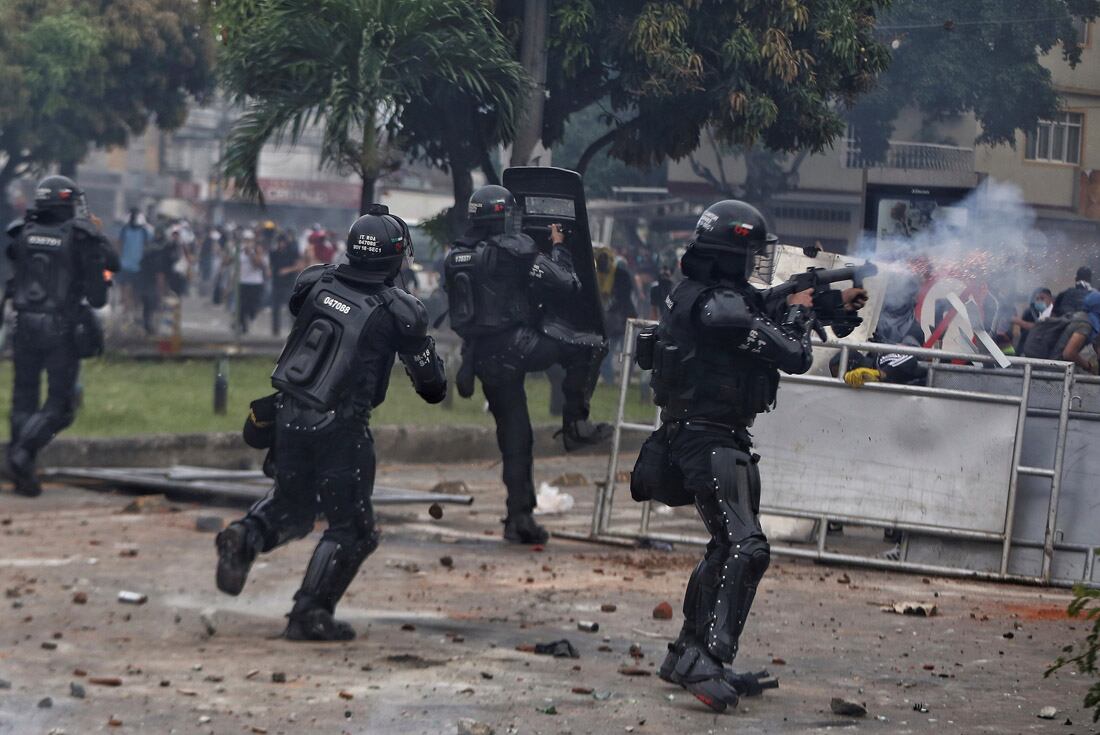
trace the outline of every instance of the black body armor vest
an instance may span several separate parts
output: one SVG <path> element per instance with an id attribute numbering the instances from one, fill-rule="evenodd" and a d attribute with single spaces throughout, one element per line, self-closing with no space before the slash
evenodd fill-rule
<path id="1" fill-rule="evenodd" d="M 340 281 L 329 270 L 311 288 L 296 319 L 294 326 L 271 378 L 275 388 L 311 407 L 321 411 L 332 411 L 346 398 L 355 385 L 357 377 L 357 353 L 360 339 L 374 311 L 385 302 L 382 294 L 365 294 Z"/>
<path id="2" fill-rule="evenodd" d="M 670 295 L 671 309 L 661 320 L 656 332 L 655 344 L 643 348 L 652 354 L 652 382 L 655 403 L 663 408 L 662 418 L 667 421 L 692 419 L 751 427 L 756 414 L 769 410 L 774 403 L 779 381 L 779 371 L 769 364 L 749 356 L 732 344 L 725 344 L 713 338 L 701 339 L 702 332 L 694 308 L 702 295 L 712 287 L 691 279 L 684 279 Z M 655 339 L 651 334 L 640 339 Z M 753 296 L 746 297 L 753 305 Z"/>
<path id="3" fill-rule="evenodd" d="M 76 295 L 72 293 L 77 266 L 73 230 L 70 221 L 50 226 L 28 221 L 23 227 L 14 243 L 13 306 L 17 311 L 45 313 L 59 313 L 67 311 L 77 302 Z"/>
<path id="4" fill-rule="evenodd" d="M 464 339 L 495 333 L 513 327 L 530 323 L 532 315 L 529 287 L 531 268 L 538 252 L 534 250 L 529 254 L 512 252 L 494 242 L 481 241 L 473 245 L 458 240 L 446 258 L 444 274 L 449 304 L 449 315 L 452 328 Z"/>

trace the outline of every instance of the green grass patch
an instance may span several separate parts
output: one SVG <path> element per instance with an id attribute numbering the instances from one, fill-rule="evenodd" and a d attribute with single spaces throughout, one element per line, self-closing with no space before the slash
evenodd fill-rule
<path id="1" fill-rule="evenodd" d="M 63 433 L 67 436 L 125 436 L 155 433 L 193 433 L 240 430 L 251 400 L 272 391 L 269 380 L 274 361 L 263 358 L 244 358 L 231 360 L 229 370 L 228 414 L 219 416 L 213 410 L 214 360 L 149 361 L 104 359 L 85 360 L 80 371 L 84 402 L 73 425 Z M 455 396 L 450 408 L 428 405 L 417 397 L 400 366 L 394 372 L 387 400 L 374 413 L 372 425 L 492 425 L 479 389 L 469 401 Z M 527 379 L 529 409 L 534 423 L 554 423 L 559 421 L 549 415 L 549 383 L 537 374 Z M 600 384 L 592 400 L 592 419 L 609 421 L 613 418 L 619 389 Z M 0 416 L 6 433 L 12 386 L 12 363 L 0 363 Z M 654 408 L 640 400 L 638 388 L 632 389 L 627 403 L 629 420 L 646 422 L 652 420 Z"/>

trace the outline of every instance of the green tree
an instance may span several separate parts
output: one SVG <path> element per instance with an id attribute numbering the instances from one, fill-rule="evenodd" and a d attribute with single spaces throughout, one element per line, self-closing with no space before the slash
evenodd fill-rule
<path id="1" fill-rule="evenodd" d="M 664 186 L 667 181 L 666 165 L 653 166 L 646 168 L 632 166 L 607 155 L 606 151 L 600 151 L 591 160 L 585 171 L 585 192 L 591 197 L 606 197 L 612 195 L 612 189 L 617 186 Z M 611 127 L 604 119 L 604 105 L 597 103 L 573 115 L 566 123 L 561 140 L 551 150 L 552 160 L 570 164 L 578 160 L 589 143 L 609 131 Z"/>
<path id="2" fill-rule="evenodd" d="M 234 100 L 245 106 L 245 112 L 230 134 L 223 168 L 244 195 L 262 197 L 256 177 L 260 154 L 266 142 L 297 141 L 310 126 L 319 125 L 322 131 L 322 165 L 356 173 L 363 181 L 361 201 L 364 206 L 373 200 L 376 178 L 401 163 L 406 137 L 414 137 L 444 163 L 451 151 L 437 142 L 454 112 L 447 105 L 448 96 L 462 97 L 484 113 L 503 134 L 511 130 L 515 100 L 523 90 L 523 76 L 486 6 L 461 0 L 220 0 L 212 5 L 225 42 L 219 61 L 222 79 Z M 432 102 L 432 130 L 415 127 L 413 116 L 402 117 L 409 106 L 424 101 Z"/>
<path id="3" fill-rule="evenodd" d="M 704 130 L 710 130 L 721 145 L 760 146 L 776 151 L 823 150 L 845 129 L 844 107 L 869 88 L 888 61 L 887 49 L 875 38 L 875 19 L 886 0 L 824 0 L 819 2 L 759 0 L 679 0 L 671 2 L 628 0 L 561 0 L 551 10 L 550 60 L 543 142 L 552 143 L 562 138 L 568 117 L 597 100 L 607 98 L 609 130 L 588 144 L 575 165 L 582 171 L 604 147 L 612 157 L 634 165 L 652 165 L 688 155 L 698 147 Z"/>
<path id="4" fill-rule="evenodd" d="M 212 41 L 200 25 L 200 11 L 191 0 L 103 0 L 93 3 L 76 0 L 4 0 L 0 5 L 0 88 L 5 96 L 0 108 L 0 216 L 6 221 L 12 214 L 6 192 L 17 177 L 56 164 L 70 172 L 93 145 L 124 145 L 130 135 L 142 133 L 151 119 L 161 129 L 177 128 L 185 119 L 188 99 L 205 91 L 211 82 Z"/>
<path id="5" fill-rule="evenodd" d="M 1061 105 L 1049 71 L 1040 63 L 1042 57 L 1058 49 L 1064 59 L 1074 66 L 1082 59 L 1073 18 L 1091 20 L 1100 13 L 1099 0 L 988 0 L 960 3 L 955 0 L 895 0 L 880 20 L 879 35 L 893 47 L 891 63 L 873 90 L 858 101 L 850 113 L 854 134 L 865 160 L 882 161 L 898 115 L 905 106 L 914 105 L 932 120 L 973 112 L 982 128 L 977 143 L 1014 144 L 1016 130 L 1032 131 L 1040 118 L 1052 117 Z"/>

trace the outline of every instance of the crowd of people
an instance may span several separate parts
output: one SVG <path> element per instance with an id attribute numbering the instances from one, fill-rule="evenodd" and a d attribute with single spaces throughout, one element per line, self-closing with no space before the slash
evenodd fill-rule
<path id="1" fill-rule="evenodd" d="M 282 335 L 286 319 L 286 303 L 298 274 L 311 265 L 333 262 L 339 255 L 343 237 L 317 223 L 304 230 L 278 226 L 273 220 L 220 226 L 195 226 L 188 220 L 159 216 L 152 224 L 135 208 L 118 231 L 117 241 L 122 269 L 113 277 L 118 286 L 116 299 L 123 325 L 139 325 L 146 335 L 155 336 L 161 331 L 160 312 L 172 309 L 184 295 L 194 294 L 228 310 L 227 325 L 239 333 L 247 333 L 264 308 L 270 308 L 272 336 Z"/>

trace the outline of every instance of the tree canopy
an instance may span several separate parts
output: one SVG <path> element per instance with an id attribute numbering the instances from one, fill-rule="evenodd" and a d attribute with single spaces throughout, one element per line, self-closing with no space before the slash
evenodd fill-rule
<path id="1" fill-rule="evenodd" d="M 243 195 L 262 196 L 256 179 L 260 153 L 266 142 L 297 141 L 311 126 L 319 126 L 322 134 L 322 164 L 357 173 L 363 179 L 363 205 L 374 199 L 374 182 L 380 173 L 399 164 L 403 153 L 402 136 L 416 136 L 418 142 L 445 161 L 446 150 L 435 144 L 452 117 L 446 101 L 461 98 L 480 109 L 491 139 L 507 134 L 514 122 L 514 103 L 523 88 L 523 76 L 486 5 L 458 0 L 220 0 L 212 5 L 225 42 L 219 59 L 222 79 L 231 96 L 246 109 L 230 135 L 224 167 Z M 431 113 L 423 128 L 414 126 L 412 117 L 401 118 L 408 108 L 419 103 L 431 105 Z"/>
<path id="2" fill-rule="evenodd" d="M 0 208 L 6 208 L 6 190 L 11 181 L 26 172 L 56 164 L 74 166 L 93 145 L 123 145 L 131 134 L 141 133 L 150 121 L 167 130 L 183 123 L 189 99 L 206 91 L 211 83 L 212 42 L 200 24 L 200 10 L 191 0 L 104 0 L 92 3 L 75 0 L 6 0 L 0 4 L 0 89 L 4 90 L 0 110 L 0 193 Z"/>
<path id="3" fill-rule="evenodd" d="M 979 143 L 1013 144 L 1017 130 L 1033 130 L 1039 119 L 1054 116 L 1061 104 L 1049 70 L 1040 63 L 1043 55 L 1058 53 L 1073 66 L 1082 58 L 1073 18 L 1092 20 L 1100 11 L 1099 0 L 985 0 L 962 3 L 953 0 L 895 0 L 879 21 L 878 37 L 892 46 L 892 61 L 870 93 L 859 99 L 849 115 L 864 159 L 876 162 L 884 157 L 897 115 L 905 106 L 914 105 L 932 119 L 943 119 L 971 111 L 981 125 Z"/>
<path id="4" fill-rule="evenodd" d="M 703 129 L 710 129 L 722 144 L 750 146 L 759 143 L 775 151 L 822 150 L 845 130 L 844 106 L 869 89 L 888 61 L 887 48 L 875 38 L 875 21 L 886 0 L 785 0 L 744 0 L 735 3 L 712 0 L 643 1 L 639 0 L 560 0 L 551 11 L 550 57 L 544 142 L 551 144 L 561 139 L 569 116 L 599 99 L 607 98 L 609 131 L 590 144 L 577 163 L 581 168 L 605 145 L 613 157 L 635 165 L 650 165 L 689 154 L 699 146 Z"/>

